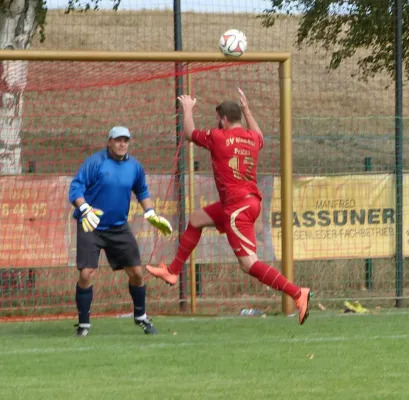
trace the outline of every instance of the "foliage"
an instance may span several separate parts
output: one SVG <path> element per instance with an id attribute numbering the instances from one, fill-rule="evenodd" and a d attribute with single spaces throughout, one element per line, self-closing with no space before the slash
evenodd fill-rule
<path id="1" fill-rule="evenodd" d="M 98 10 L 101 0 L 90 0 L 84 3 L 80 0 L 68 0 L 68 4 L 65 13 L 67 14 L 74 11 L 85 12 L 91 10 Z M 36 6 L 36 19 L 35 21 L 39 28 L 40 42 L 45 42 L 45 25 L 46 15 L 48 10 L 46 6 L 46 0 L 39 0 Z M 117 11 L 120 4 L 122 0 L 110 0 L 112 3 L 112 9 Z"/>
<path id="2" fill-rule="evenodd" d="M 37 23 L 39 29 L 40 41 L 40 42 L 44 42 L 45 38 L 45 25 L 46 15 L 48 10 L 46 6 L 46 1 L 44 0 L 39 0 L 36 6 L 35 12 L 36 14 L 35 22 Z"/>
<path id="3" fill-rule="evenodd" d="M 395 7 L 396 0 L 270 0 L 271 6 L 260 15 L 263 27 L 273 26 L 277 18 L 284 13 L 288 15 L 301 15 L 301 19 L 297 34 L 296 44 L 298 48 L 304 45 L 319 45 L 332 53 L 330 62 L 329 69 L 337 69 L 341 63 L 350 58 L 360 49 L 364 49 L 366 54 L 359 58 L 358 64 L 361 78 L 365 80 L 381 72 L 385 72 L 392 76 L 394 75 L 395 61 Z M 409 0 L 402 0 L 403 6 L 403 57 L 407 78 L 409 75 L 409 31 L 408 27 L 409 15 Z"/>
<path id="4" fill-rule="evenodd" d="M 65 13 L 67 14 L 73 11 L 77 11 L 84 12 L 91 10 L 97 10 L 99 9 L 99 5 L 101 2 L 101 0 L 91 0 L 83 2 L 84 1 L 78 0 L 69 0 L 68 3 Z M 121 0 L 109 0 L 111 1 L 113 5 L 112 7 L 114 11 L 117 11 L 119 6 L 121 2 Z"/>

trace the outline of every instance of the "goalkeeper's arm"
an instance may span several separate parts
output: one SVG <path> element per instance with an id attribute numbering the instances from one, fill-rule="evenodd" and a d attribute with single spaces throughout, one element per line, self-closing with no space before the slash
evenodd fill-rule
<path id="1" fill-rule="evenodd" d="M 85 198 L 83 197 L 79 197 L 81 198 L 77 198 L 74 202 L 75 207 L 78 208 L 83 204 L 86 203 Z"/>
<path id="2" fill-rule="evenodd" d="M 140 201 L 140 202 L 144 210 L 144 218 L 159 230 L 165 235 L 170 235 L 172 232 L 172 227 L 169 221 L 165 218 L 161 216 L 156 215 L 154 208 L 154 204 L 150 198 L 146 198 Z"/>
<path id="3" fill-rule="evenodd" d="M 82 221 L 81 220 L 82 226 L 85 232 L 91 232 L 95 230 L 100 223 L 100 219 L 99 217 L 103 215 L 103 211 L 98 209 L 94 208 L 87 203 L 83 197 L 79 197 L 73 202 L 75 206 L 79 209 Z"/>
<path id="4" fill-rule="evenodd" d="M 142 206 L 145 212 L 144 214 L 144 218 L 163 233 L 165 235 L 170 235 L 172 232 L 172 228 L 170 223 L 163 217 L 156 215 L 154 208 L 154 204 L 150 197 L 148 186 L 145 177 L 145 172 L 142 165 L 138 164 L 138 168 L 135 181 L 132 189 L 136 196 L 139 202 Z"/>

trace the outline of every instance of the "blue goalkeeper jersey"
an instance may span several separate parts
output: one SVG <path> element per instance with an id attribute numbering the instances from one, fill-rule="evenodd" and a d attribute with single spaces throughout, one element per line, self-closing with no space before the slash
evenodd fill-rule
<path id="1" fill-rule="evenodd" d="M 119 226 L 127 222 L 130 205 L 132 190 L 139 202 L 150 197 L 148 186 L 145 179 L 145 172 L 141 164 L 134 158 L 128 155 L 123 160 L 119 161 L 112 158 L 109 153 L 107 148 L 93 155 L 86 159 L 73 179 L 69 191 L 69 201 L 73 204 L 76 199 L 83 197 L 88 204 L 95 208 L 101 209 L 104 213 L 100 218 L 100 222 L 97 228 L 99 230 L 105 230 L 115 226 Z M 73 215 L 77 219 L 81 221 L 81 212 L 76 208 Z"/>

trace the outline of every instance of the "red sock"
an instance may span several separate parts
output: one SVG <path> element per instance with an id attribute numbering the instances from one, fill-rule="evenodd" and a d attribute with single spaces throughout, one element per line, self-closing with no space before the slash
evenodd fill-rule
<path id="1" fill-rule="evenodd" d="M 279 271 L 272 267 L 257 260 L 251 267 L 249 273 L 252 276 L 257 278 L 260 282 L 269 286 L 276 290 L 282 291 L 290 296 L 295 300 L 299 298 L 301 294 L 300 288 L 296 285 L 287 280 Z"/>
<path id="2" fill-rule="evenodd" d="M 173 261 L 168 267 L 168 271 L 173 274 L 178 275 L 183 267 L 184 264 L 190 255 L 197 245 L 200 239 L 202 231 L 202 228 L 197 228 L 190 224 L 190 221 L 180 241 L 175 259 Z"/>

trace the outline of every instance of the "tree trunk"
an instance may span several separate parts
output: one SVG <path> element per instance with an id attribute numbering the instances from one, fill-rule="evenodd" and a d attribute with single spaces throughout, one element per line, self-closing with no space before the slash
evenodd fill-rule
<path id="1" fill-rule="evenodd" d="M 21 155 L 21 145 L 22 147 L 21 135 L 23 108 L 23 95 L 27 83 L 28 67 L 28 62 L 24 61 L 2 61 L 0 68 L 0 175 L 8 175 L 19 174 L 22 172 Z M 36 16 L 36 10 L 37 6 L 41 0 L 3 0 L 0 5 L 0 48 L 5 49 L 28 49 L 37 27 Z"/>

